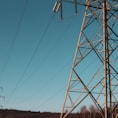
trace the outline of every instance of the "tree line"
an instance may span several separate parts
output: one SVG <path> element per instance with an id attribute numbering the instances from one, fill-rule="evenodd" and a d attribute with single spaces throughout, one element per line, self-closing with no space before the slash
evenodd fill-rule
<path id="1" fill-rule="evenodd" d="M 68 116 L 68 118 L 104 118 L 102 116 L 96 107 L 92 105 L 88 108 L 84 105 L 84 107 L 83 105 L 77 113 L 73 113 Z M 113 110 L 113 118 L 118 118 L 118 104 L 114 104 L 113 107 L 112 112 Z M 110 114 L 112 114 L 110 112 L 110 108 L 108 108 L 108 117 L 111 118 L 112 118 Z M 103 115 L 104 117 L 104 110 L 103 108 L 103 112 L 101 112 Z"/>

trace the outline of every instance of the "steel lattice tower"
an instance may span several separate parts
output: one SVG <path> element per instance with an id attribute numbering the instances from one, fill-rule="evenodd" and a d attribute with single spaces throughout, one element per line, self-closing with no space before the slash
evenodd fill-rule
<path id="1" fill-rule="evenodd" d="M 100 113 L 101 117 L 106 118 L 115 118 L 115 108 L 118 107 L 118 21 L 118 0 L 61 0 L 55 3 L 53 10 L 55 12 L 60 11 L 61 13 L 61 19 L 62 17 L 62 6 L 63 2 L 69 2 L 75 4 L 75 11 L 77 14 L 77 6 L 81 5 L 81 6 L 85 7 L 85 10 L 82 24 L 80 32 L 74 57 L 67 88 L 63 106 L 60 118 L 65 118 L 81 104 L 87 99 L 87 100 L 91 100 L 97 108 L 99 113 Z M 83 66 L 86 67 L 82 72 L 80 71 Z M 86 70 L 87 74 L 83 72 Z"/>

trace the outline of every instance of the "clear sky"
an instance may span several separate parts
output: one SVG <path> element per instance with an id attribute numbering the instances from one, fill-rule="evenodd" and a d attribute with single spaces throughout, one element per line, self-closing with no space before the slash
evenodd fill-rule
<path id="1" fill-rule="evenodd" d="M 82 15 L 81 8 L 79 8 L 79 13 L 76 17 L 74 14 L 74 7 L 71 3 L 64 6 L 64 18 L 61 22 L 59 13 L 53 15 L 52 10 L 54 4 L 56 0 L 0 0 L 0 86 L 3 87 L 3 91 L 0 91 L 0 95 L 5 97 L 5 102 L 1 97 L 0 104 L 4 108 L 8 108 L 24 110 L 45 111 L 61 111 L 62 106 L 65 94 L 66 87 L 70 72 L 73 58 L 81 24 L 82 19 Z"/>
<path id="2" fill-rule="evenodd" d="M 75 15 L 74 10 L 74 5 L 69 3 L 64 3 L 63 8 L 63 15 L 64 17 L 62 21 L 60 18 L 60 13 L 55 14 L 51 11 L 56 0 L 0 0 L 0 90 L 1 88 L 0 95 L 1 95 L 0 102 L 0 106 L 2 105 L 4 109 L 17 109 L 21 110 L 44 111 L 59 112 L 61 111 L 65 94 L 66 88 L 70 73 L 77 42 L 79 34 L 84 11 L 82 7 L 78 6 L 78 15 Z M 98 60 L 91 55 L 88 61 L 83 62 L 87 67 L 81 65 L 80 72 L 82 78 L 85 78 L 85 82 L 90 77 L 88 76 L 93 75 L 94 71 L 89 71 L 89 75 L 87 70 L 91 70 L 95 67 L 99 67 L 100 63 L 93 63 Z M 87 31 L 88 35 L 94 33 L 94 27 L 88 33 Z M 5 102 L 2 97 L 5 96 Z M 115 56 L 118 55 L 116 51 Z M 92 24 L 91 27 L 96 25 Z"/>

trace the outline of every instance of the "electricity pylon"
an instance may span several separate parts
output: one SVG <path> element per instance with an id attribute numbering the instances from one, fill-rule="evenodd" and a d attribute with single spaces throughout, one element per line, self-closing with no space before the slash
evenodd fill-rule
<path id="1" fill-rule="evenodd" d="M 5 102 L 5 96 L 1 96 L 0 94 L 0 98 L 2 98 Z M 1 91 L 3 91 L 3 87 L 0 87 Z M 0 108 L 3 108 L 3 105 L 0 105 Z"/>
<path id="2" fill-rule="evenodd" d="M 94 103 L 94 104 L 97 108 L 102 118 L 115 118 L 115 108 L 118 107 L 118 0 L 60 0 L 56 2 L 54 6 L 53 11 L 56 12 L 60 11 L 61 15 L 61 19 L 63 18 L 62 11 L 62 6 L 63 2 L 68 2 L 74 4 L 75 4 L 75 11 L 77 14 L 77 6 L 80 6 L 85 8 L 85 10 L 81 28 L 74 57 L 70 74 L 63 106 L 60 118 L 65 118 L 82 104 L 84 104 L 84 101 L 88 101 L 87 105 L 90 101 Z"/>

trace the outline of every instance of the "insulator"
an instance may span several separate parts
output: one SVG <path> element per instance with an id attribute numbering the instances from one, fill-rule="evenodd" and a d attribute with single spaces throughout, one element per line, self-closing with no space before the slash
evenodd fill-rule
<path id="1" fill-rule="evenodd" d="M 58 12 L 61 6 L 61 4 L 62 3 L 58 2 L 56 10 L 56 12 Z"/>
<path id="2" fill-rule="evenodd" d="M 57 1 L 57 3 L 56 1 L 52 10 L 54 12 L 58 12 L 61 6 L 61 3 Z"/>
<path id="3" fill-rule="evenodd" d="M 54 6 L 52 10 L 54 12 L 56 12 L 56 7 L 57 9 L 58 2 L 55 2 Z"/>

